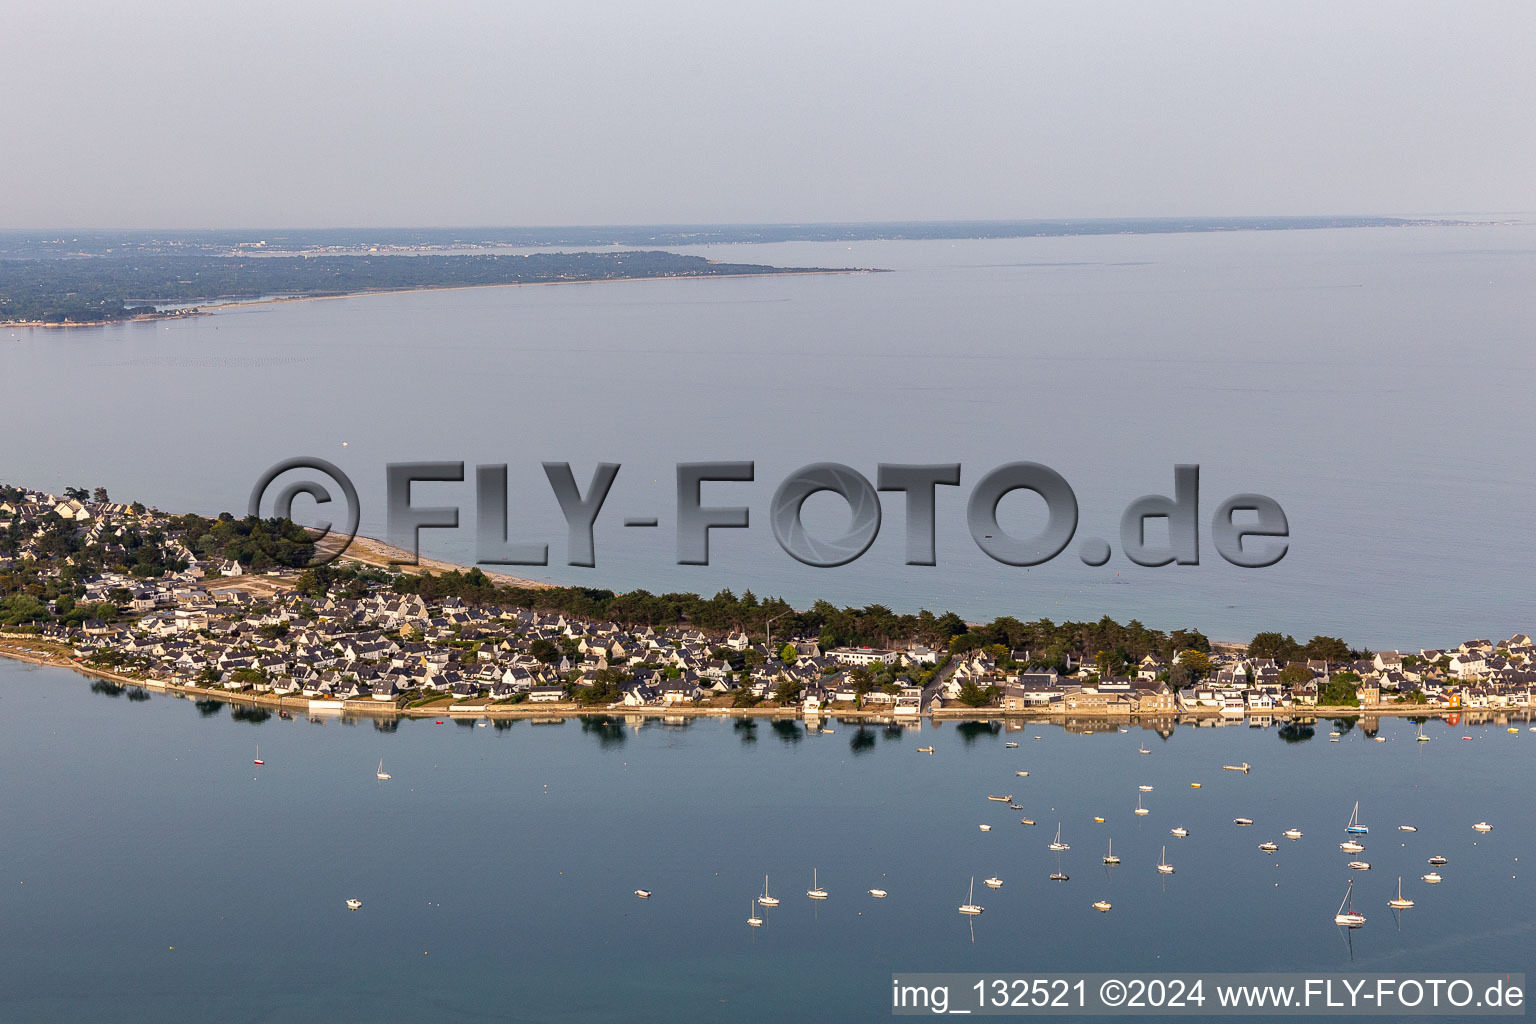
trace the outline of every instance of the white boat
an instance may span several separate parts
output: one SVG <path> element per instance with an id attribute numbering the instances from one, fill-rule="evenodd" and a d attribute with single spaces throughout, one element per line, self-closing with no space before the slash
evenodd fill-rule
<path id="1" fill-rule="evenodd" d="M 1472 828 L 1479 833 L 1487 833 L 1492 831 L 1492 826 L 1485 821 L 1473 824 Z"/>
<path id="2" fill-rule="evenodd" d="M 1272 853 L 1278 851 L 1278 845 L 1272 841 L 1266 841 L 1258 845 L 1259 850 L 1269 853 Z"/>
<path id="3" fill-rule="evenodd" d="M 751 905 L 750 915 L 746 922 L 752 927 L 761 927 L 764 922 L 762 918 L 757 915 L 757 902 L 754 900 Z"/>
<path id="4" fill-rule="evenodd" d="M 633 894 L 642 899 L 648 899 L 652 894 L 651 890 L 643 889 L 636 889 Z"/>
<path id="5" fill-rule="evenodd" d="M 264 760 L 260 758 L 259 751 L 259 743 L 256 748 L 256 755 L 253 762 L 254 765 L 261 766 L 265 764 Z"/>
<path id="6" fill-rule="evenodd" d="M 1348 863 L 1347 867 L 1352 870 L 1370 870 L 1371 866 L 1369 862 L 1366 862 L 1357 860 L 1353 860 Z"/>
<path id="7" fill-rule="evenodd" d="M 1159 862 L 1157 866 L 1158 872 L 1164 874 L 1170 874 L 1174 873 L 1174 867 L 1166 862 L 1166 846 L 1163 846 Z"/>
<path id="8" fill-rule="evenodd" d="M 1369 827 L 1359 822 L 1359 804 L 1357 800 L 1349 822 L 1346 827 L 1346 832 L 1354 834 L 1368 834 Z"/>
<path id="9" fill-rule="evenodd" d="M 1099 900 L 1092 904 L 1093 908 L 1101 912 L 1108 912 L 1112 907 L 1110 902 L 1103 900 Z"/>
<path id="10" fill-rule="evenodd" d="M 1428 858 L 1428 863 L 1435 866 L 1440 866 L 1448 863 L 1447 858 L 1442 855 L 1435 855 Z"/>
<path id="11" fill-rule="evenodd" d="M 1170 834 L 1176 837 L 1181 838 L 1188 837 L 1190 833 L 1188 829 L 1182 826 L 1178 826 L 1170 830 Z"/>
<path id="12" fill-rule="evenodd" d="M 1403 898 L 1402 893 L 1402 879 L 1399 875 L 1398 884 L 1398 895 L 1396 899 L 1388 900 L 1388 905 L 1395 909 L 1404 909 L 1413 907 L 1415 904 L 1413 900 Z"/>
<path id="13" fill-rule="evenodd" d="M 1378 735 L 1373 738 L 1374 742 L 1382 743 L 1386 742 L 1386 738 L 1382 736 Z"/>
<path id="14" fill-rule="evenodd" d="M 1336 743 L 1340 742 L 1339 735 L 1335 733 L 1330 735 L 1329 742 L 1332 743 Z"/>
<path id="15" fill-rule="evenodd" d="M 1010 748 L 1008 749 L 1016 748 L 1020 745 L 1016 742 L 1012 741 L 1005 742 L 1005 748 Z"/>
<path id="16" fill-rule="evenodd" d="M 872 888 L 868 890 L 870 896 L 874 898 L 881 899 L 885 898 L 889 895 L 886 890 L 879 888 Z"/>
<path id="17" fill-rule="evenodd" d="M 1037 822 L 1033 819 L 1025 817 L 1026 818 L 1021 818 L 1021 824 L 1029 826 L 1034 826 Z"/>
<path id="18" fill-rule="evenodd" d="M 388 780 L 392 778 L 391 774 L 384 771 L 383 764 L 383 760 L 381 757 L 376 773 L 376 778 L 380 780 Z"/>
<path id="19" fill-rule="evenodd" d="M 1064 882 L 1069 880 L 1069 876 L 1066 874 L 1059 871 L 1054 873 L 1049 876 L 1052 881 Z"/>
<path id="20" fill-rule="evenodd" d="M 1003 884 L 1002 880 L 999 878 L 994 876 L 984 879 L 984 883 L 987 887 L 995 889 L 1001 888 Z"/>
<path id="21" fill-rule="evenodd" d="M 1151 785 L 1142 785 L 1138 787 L 1140 792 L 1150 792 L 1155 788 Z"/>
<path id="22" fill-rule="evenodd" d="M 1059 852 L 1070 849 L 1069 845 L 1063 842 L 1061 838 L 1061 824 L 1059 823 L 1057 832 L 1054 840 L 1048 845 L 1048 849 Z"/>
<path id="23" fill-rule="evenodd" d="M 810 898 L 818 900 L 823 900 L 828 898 L 828 892 L 820 887 L 815 867 L 813 869 L 813 887 L 805 893 Z"/>
<path id="24" fill-rule="evenodd" d="M 980 831 L 985 832 L 989 832 L 992 827 L 990 824 L 980 824 L 979 827 Z"/>
<path id="25" fill-rule="evenodd" d="M 346 902 L 346 906 L 351 910 L 355 911 L 361 908 L 362 902 L 356 899 L 348 899 Z"/>
<path id="26" fill-rule="evenodd" d="M 1102 859 L 1103 863 L 1110 866 L 1119 865 L 1122 859 L 1112 853 L 1112 838 L 1109 842 L 1109 852 Z"/>
<path id="27" fill-rule="evenodd" d="M 990 801 L 1006 803 L 1011 803 L 1013 799 L 1012 794 L 1005 796 L 990 795 L 986 798 Z"/>
<path id="28" fill-rule="evenodd" d="M 1244 762 L 1239 765 L 1222 765 L 1223 770 L 1240 772 L 1245 774 L 1249 773 L 1251 767 L 1248 762 Z"/>
<path id="29" fill-rule="evenodd" d="M 1442 880 L 1442 876 L 1435 872 L 1430 872 L 1421 876 L 1422 880 L 1428 884 L 1439 884 Z"/>
<path id="30" fill-rule="evenodd" d="M 1145 755 L 1152 752 L 1142 744 L 1137 753 Z"/>
<path id="31" fill-rule="evenodd" d="M 931 745 L 927 747 L 921 747 L 917 748 L 918 752 L 923 753 L 930 754 L 930 755 L 934 753 L 934 749 Z"/>
<path id="32" fill-rule="evenodd" d="M 961 914 L 968 915 L 978 915 L 985 911 L 983 907 L 974 903 L 974 875 L 971 881 L 970 892 L 966 903 L 957 908 Z"/>
<path id="33" fill-rule="evenodd" d="M 1426 736 L 1423 731 L 1423 726 L 1421 722 L 1418 728 L 1418 732 L 1415 738 L 1417 742 L 1430 742 L 1430 737 Z"/>
<path id="34" fill-rule="evenodd" d="M 762 906 L 767 907 L 777 907 L 780 903 L 779 898 L 769 895 L 768 884 L 768 877 L 765 873 L 764 893 L 755 901 Z"/>
<path id="35" fill-rule="evenodd" d="M 1361 844 L 1353 840 L 1347 840 L 1339 845 L 1339 849 L 1343 852 L 1350 853 L 1356 853 L 1363 852 L 1364 848 L 1363 844 Z"/>
<path id="36" fill-rule="evenodd" d="M 1021 777 L 1028 777 L 1030 773 L 1027 771 L 1016 771 L 1016 776 Z"/>
<path id="37" fill-rule="evenodd" d="M 1303 837 L 1304 833 L 1299 828 L 1291 828 L 1286 830 L 1282 833 L 1284 837 L 1293 840 L 1297 840 Z"/>
<path id="38" fill-rule="evenodd" d="M 1353 884 L 1351 879 L 1345 897 L 1335 915 L 1335 924 L 1351 928 L 1359 927 L 1366 923 L 1366 917 L 1354 909 L 1352 905 L 1352 888 Z"/>
<path id="39" fill-rule="evenodd" d="M 1138 801 L 1137 806 L 1134 810 L 1134 814 L 1138 816 L 1144 816 L 1150 813 L 1149 809 L 1145 808 L 1142 804 L 1140 796 L 1138 796 Z"/>
<path id="40" fill-rule="evenodd" d="M 1402 832 L 1416 832 L 1417 830 L 1416 826 L 1408 825 L 1398 825 L 1398 830 Z"/>
<path id="41" fill-rule="evenodd" d="M 1254 824 L 1253 820 L 1245 817 L 1240 817 L 1233 819 L 1233 824 L 1240 826 L 1250 826 Z"/>

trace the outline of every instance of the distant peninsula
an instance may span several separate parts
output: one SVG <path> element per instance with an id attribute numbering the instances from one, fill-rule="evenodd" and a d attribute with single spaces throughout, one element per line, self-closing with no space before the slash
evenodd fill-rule
<path id="1" fill-rule="evenodd" d="M 1445 226 L 1462 225 L 1459 221 L 1370 216 L 1096 218 L 1063 220 L 917 221 L 780 224 L 438 228 L 349 228 L 276 230 L 0 232 L 0 325 L 73 326 L 196 315 L 203 307 L 269 299 L 316 298 L 401 290 L 644 279 L 859 272 L 862 268 L 787 267 L 715 261 L 701 255 L 662 251 L 668 248 L 725 244 L 982 239 Z"/>
<path id="2" fill-rule="evenodd" d="M 114 251 L 64 257 L 0 259 L 0 323 L 21 326 L 86 326 L 138 319 L 158 319 L 196 315 L 206 306 L 271 299 L 313 298 L 407 290 L 669 278 L 743 276 L 845 272 L 824 268 L 790 268 L 713 261 L 700 256 L 657 251 L 502 253 L 488 254 L 222 255 L 206 252 L 124 254 Z"/>

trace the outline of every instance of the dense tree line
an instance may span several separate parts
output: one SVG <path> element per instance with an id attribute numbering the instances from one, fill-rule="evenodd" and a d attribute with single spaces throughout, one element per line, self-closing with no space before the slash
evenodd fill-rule
<path id="1" fill-rule="evenodd" d="M 183 532 L 182 542 L 202 560 L 235 560 L 250 571 L 261 572 L 279 568 L 297 568 L 306 566 L 313 559 L 314 547 L 307 530 L 289 520 L 249 516 L 237 519 L 227 512 L 214 519 L 191 515 L 170 518 L 170 528 Z"/>
<path id="2" fill-rule="evenodd" d="M 0 321 L 80 322 L 119 319 L 155 312 L 155 305 L 186 305 L 274 296 L 316 296 L 418 288 L 598 280 L 642 277 L 782 273 L 770 266 L 716 263 L 697 256 L 656 251 L 582 252 L 497 255 L 246 256 L 172 255 L 99 256 L 79 259 L 9 259 L 0 262 Z"/>

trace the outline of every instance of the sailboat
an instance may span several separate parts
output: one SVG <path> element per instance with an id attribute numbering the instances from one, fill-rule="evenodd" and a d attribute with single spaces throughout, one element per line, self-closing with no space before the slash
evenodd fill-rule
<path id="1" fill-rule="evenodd" d="M 974 875 L 971 880 L 970 889 L 967 902 L 959 907 L 958 909 L 961 914 L 974 916 L 980 914 L 984 911 L 983 907 L 974 903 Z"/>
<path id="2" fill-rule="evenodd" d="M 757 901 L 753 899 L 751 907 L 750 915 L 747 921 L 750 927 L 761 927 L 764 923 L 762 918 L 757 915 Z"/>
<path id="3" fill-rule="evenodd" d="M 1112 849 L 1112 838 L 1109 842 L 1109 851 L 1106 856 L 1102 858 L 1104 864 L 1112 866 L 1121 864 L 1121 858 L 1113 854 Z"/>
<path id="4" fill-rule="evenodd" d="M 1417 742 L 1430 742 L 1430 737 L 1426 736 L 1423 731 L 1423 725 L 1421 722 L 1418 727 L 1418 732 L 1415 738 Z"/>
<path id="5" fill-rule="evenodd" d="M 1143 743 L 1140 747 L 1138 751 L 1139 754 L 1150 754 L 1151 752 Z"/>
<path id="6" fill-rule="evenodd" d="M 380 780 L 388 780 L 392 778 L 391 774 L 384 771 L 383 764 L 383 759 L 381 758 L 376 774 L 376 778 Z"/>
<path id="7" fill-rule="evenodd" d="M 1057 832 L 1055 838 L 1048 846 L 1049 849 L 1058 852 L 1070 849 L 1069 845 L 1063 842 L 1061 838 L 1061 824 L 1059 823 Z"/>
<path id="8" fill-rule="evenodd" d="M 1366 921 L 1365 916 L 1354 909 L 1352 905 L 1352 893 L 1353 883 L 1351 879 L 1345 897 L 1335 915 L 1335 924 L 1351 928 L 1361 927 Z"/>
<path id="9" fill-rule="evenodd" d="M 984 883 L 987 887 L 995 889 L 1001 888 L 1003 884 L 1001 878 L 994 876 L 984 879 Z"/>
<path id="10" fill-rule="evenodd" d="M 1138 802 L 1134 812 L 1137 816 L 1144 816 L 1150 813 L 1149 809 L 1145 808 L 1142 804 L 1141 798 L 1138 794 Z"/>
<path id="11" fill-rule="evenodd" d="M 1349 822 L 1346 827 L 1346 832 L 1354 834 L 1369 834 L 1369 827 L 1359 822 L 1359 804 L 1357 800 Z"/>
<path id="12" fill-rule="evenodd" d="M 817 900 L 825 900 L 829 896 L 828 892 L 820 887 L 815 867 L 813 870 L 813 888 L 807 891 L 806 895 L 811 898 Z"/>
<path id="13" fill-rule="evenodd" d="M 1166 862 L 1166 847 L 1164 844 L 1157 868 L 1158 872 L 1164 874 L 1170 874 L 1174 873 L 1174 867 Z"/>
<path id="14" fill-rule="evenodd" d="M 1395 909 L 1404 909 L 1413 907 L 1415 904 L 1413 900 L 1409 899 L 1404 899 L 1402 895 L 1402 879 L 1399 875 L 1398 884 L 1398 895 L 1396 899 L 1388 900 L 1388 905 Z"/>
<path id="15" fill-rule="evenodd" d="M 768 886 L 768 877 L 765 873 L 764 893 L 755 901 L 760 905 L 766 907 L 777 907 L 781 901 L 777 898 L 769 895 Z"/>

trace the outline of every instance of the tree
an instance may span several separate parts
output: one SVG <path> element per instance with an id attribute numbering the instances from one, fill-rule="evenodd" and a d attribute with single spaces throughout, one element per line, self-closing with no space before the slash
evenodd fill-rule
<path id="1" fill-rule="evenodd" d="M 790 643 L 785 643 L 779 653 L 780 660 L 788 664 L 793 664 L 797 658 L 797 651 L 794 644 Z"/>
<path id="2" fill-rule="evenodd" d="M 109 502 L 109 498 L 107 489 L 98 485 L 94 489 L 92 497 L 93 501 L 100 504 L 104 504 Z"/>
<path id="3" fill-rule="evenodd" d="M 793 703 L 799 696 L 804 687 L 802 683 L 787 679 L 780 682 L 774 690 L 774 700 L 781 705 L 788 705 Z"/>
<path id="4" fill-rule="evenodd" d="M 1179 664 L 1185 667 L 1192 674 L 1194 681 L 1209 674 L 1213 667 L 1209 656 L 1202 652 L 1192 649 L 1181 652 L 1179 656 Z"/>
<path id="5" fill-rule="evenodd" d="M 996 698 L 998 691 L 996 686 L 990 686 L 983 688 L 979 687 L 973 679 L 966 679 L 959 691 L 956 699 L 967 707 L 978 708 L 991 704 Z"/>
<path id="6" fill-rule="evenodd" d="M 1347 644 L 1341 638 L 1321 636 L 1314 636 L 1303 649 L 1306 656 L 1311 659 L 1326 660 L 1335 662 L 1348 660 L 1352 654 Z"/>
<path id="7" fill-rule="evenodd" d="M 1358 706 L 1357 685 L 1361 678 L 1353 671 L 1346 671 L 1335 674 L 1319 690 L 1318 703 L 1325 706 Z"/>
<path id="8" fill-rule="evenodd" d="M 546 664 L 557 664 L 561 658 L 561 651 L 555 644 L 546 638 L 542 637 L 534 640 L 530 647 L 530 653 L 538 660 Z"/>
<path id="9" fill-rule="evenodd" d="M 1300 647 L 1292 636 L 1273 632 L 1262 632 L 1255 635 L 1248 647 L 1247 654 L 1254 658 L 1270 658 L 1283 661 L 1294 658 Z"/>
<path id="10" fill-rule="evenodd" d="M 1306 665 L 1298 663 L 1287 664 L 1280 672 L 1279 680 L 1283 685 L 1292 686 L 1308 683 L 1313 679 L 1313 673 Z"/>

